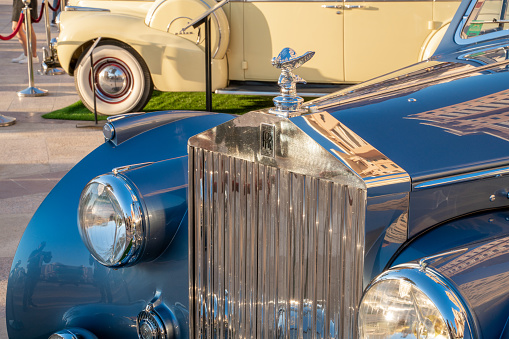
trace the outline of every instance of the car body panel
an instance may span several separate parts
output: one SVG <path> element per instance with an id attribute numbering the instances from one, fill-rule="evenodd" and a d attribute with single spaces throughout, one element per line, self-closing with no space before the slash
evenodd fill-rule
<path id="1" fill-rule="evenodd" d="M 318 110 L 322 108 L 349 127 L 407 171 L 415 182 L 460 172 L 499 166 L 509 162 L 508 149 L 509 130 L 502 126 L 497 126 L 497 118 L 500 113 L 499 106 L 504 102 L 507 91 L 503 80 L 507 75 L 505 66 L 508 61 L 495 58 L 503 55 L 503 49 L 495 48 L 487 53 L 481 46 L 477 58 L 482 59 L 483 54 L 494 63 L 485 67 L 481 73 L 475 66 L 485 66 L 461 53 L 457 54 L 458 62 L 436 59 L 431 63 L 424 62 L 398 72 L 395 77 L 382 78 L 381 82 L 387 83 L 383 93 L 377 94 L 369 84 L 344 90 L 333 95 L 309 102 L 309 105 L 316 105 Z M 390 83 L 398 83 L 399 77 L 406 77 L 411 86 L 391 88 Z M 329 107 L 328 103 L 330 99 L 342 101 L 346 104 L 333 107 Z M 444 145 L 456 149 L 454 153 L 448 152 Z M 363 97 L 364 90 L 373 93 L 367 98 Z M 453 96 L 449 95 L 451 89 L 458 93 Z M 386 125 L 388 129 L 380 129 L 381 125 Z M 469 55 L 476 54 L 471 49 Z M 378 105 L 369 105 L 375 101 Z M 465 104 L 465 98 L 469 98 Z"/>
<path id="2" fill-rule="evenodd" d="M 72 24 L 85 24 L 90 25 L 91 29 L 83 30 L 66 30 L 65 25 L 66 20 L 62 24 L 62 31 L 58 45 L 60 61 L 66 71 L 72 74 L 73 69 L 68 68 L 75 63 L 80 55 L 75 52 L 91 45 L 94 39 L 100 36 L 104 42 L 106 39 L 121 40 L 122 35 L 128 33 L 131 39 L 126 42 L 139 53 L 146 56 L 144 59 L 150 71 L 155 87 L 161 90 L 169 91 L 178 87 L 183 88 L 187 91 L 202 91 L 204 87 L 204 55 L 201 48 L 188 40 L 161 31 L 148 28 L 140 19 L 120 14 L 113 15 L 102 12 L 63 12 L 62 16 L 68 16 Z M 212 63 L 213 74 L 213 85 L 217 87 L 224 86 L 227 67 L 226 59 L 214 59 Z M 185 60 L 193 63 L 195 67 L 179 67 L 179 63 Z M 106 31 L 97 29 L 99 22 L 105 23 Z M 165 57 L 161 58 L 161 50 L 165 51 Z M 80 45 L 75 44 L 79 41 Z"/>
<path id="3" fill-rule="evenodd" d="M 55 328 L 74 327 L 93 328 L 92 332 L 101 333 L 106 337 L 121 336 L 127 338 L 137 338 L 135 324 L 141 301 L 145 304 L 152 299 L 157 290 L 163 290 L 166 303 L 180 310 L 179 303 L 187 306 L 187 220 L 185 216 L 186 207 L 187 139 L 193 135 L 216 124 L 230 120 L 233 116 L 221 114 L 214 114 L 175 121 L 137 135 L 118 146 L 107 142 L 86 157 L 67 174 L 52 191 L 41 205 L 26 229 L 13 262 L 7 296 L 7 327 L 10 338 L 49 337 Z M 93 259 L 81 240 L 76 223 L 79 195 L 85 184 L 95 176 L 111 171 L 113 167 L 147 162 L 165 163 L 160 169 L 175 172 L 168 182 L 166 203 L 180 210 L 180 219 L 173 222 L 183 225 L 173 240 L 173 245 L 157 261 L 136 265 L 136 269 L 125 269 L 112 270 L 101 265 Z M 180 282 L 180 289 L 163 283 L 169 276 L 176 283 Z M 44 314 L 35 321 L 29 315 L 35 310 Z M 155 271 L 160 272 L 155 275 L 146 273 Z M 73 297 L 62 297 L 61 292 Z M 167 265 L 174 267 L 168 271 Z"/>
<path id="4" fill-rule="evenodd" d="M 222 60 L 227 49 L 228 69 L 221 67 L 212 71 L 218 84 L 212 88 L 224 87 L 228 80 L 247 81 L 274 81 L 279 74 L 265 61 L 290 44 L 296 50 L 308 49 L 317 51 L 328 50 L 330 53 L 320 53 L 315 59 L 301 69 L 303 78 L 309 82 L 322 83 L 355 83 L 392 70 L 397 67 L 416 61 L 428 38 L 452 16 L 458 2 L 408 1 L 347 2 L 337 1 L 232 1 L 223 7 L 213 19 L 212 45 L 216 47 L 218 36 L 222 39 L 216 59 Z M 60 40 L 72 41 L 75 49 L 58 47 L 59 59 L 64 69 L 72 74 L 74 66 L 71 57 L 79 46 L 83 46 L 99 36 L 115 38 L 134 47 L 146 42 L 145 47 L 136 49 L 144 59 L 154 58 L 154 51 L 163 50 L 157 57 L 161 59 L 170 59 L 176 63 L 167 73 L 167 78 L 174 79 L 174 68 L 193 68 L 184 65 L 197 65 L 193 56 L 189 59 L 179 57 L 183 53 L 174 49 L 187 48 L 169 39 L 167 47 L 162 46 L 158 35 L 153 35 L 133 21 L 145 18 L 146 25 L 165 32 L 174 21 L 180 27 L 197 16 L 197 8 L 203 7 L 204 1 L 196 1 L 194 5 L 188 0 L 155 1 L 150 9 L 149 2 L 137 1 L 79 1 L 75 5 L 109 9 L 112 13 L 103 13 L 100 19 L 91 19 L 83 10 L 70 16 L 64 13 L 61 19 L 62 27 Z M 191 88 L 180 82 L 163 85 L 157 80 L 159 67 L 148 67 L 156 72 L 153 76 L 157 88 L 164 91 L 197 91 L 196 87 Z M 198 31 L 190 31 L 181 35 L 179 29 L 170 32 L 180 38 L 196 42 Z M 92 30 L 83 35 L 80 21 L 75 19 L 80 15 L 86 16 Z M 401 41 L 407 41 L 407 49 L 395 53 L 391 47 Z M 122 32 L 123 28 L 131 25 L 144 34 L 145 40 L 140 40 L 142 36 L 130 30 Z M 150 48 L 147 37 L 155 37 L 154 48 Z M 314 30 L 308 29 L 304 22 L 314 22 Z M 318 38 L 301 39 L 306 36 L 312 37 L 316 29 Z M 152 60 L 146 60 L 147 64 L 152 64 Z M 203 42 L 199 45 L 203 51 Z"/>

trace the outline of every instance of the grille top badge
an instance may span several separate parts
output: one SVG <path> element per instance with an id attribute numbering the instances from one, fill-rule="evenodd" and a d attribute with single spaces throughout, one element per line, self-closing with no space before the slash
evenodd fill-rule
<path id="1" fill-rule="evenodd" d="M 277 68 L 283 70 L 278 80 L 278 84 L 280 87 L 280 95 L 273 99 L 275 106 L 275 108 L 269 110 L 270 113 L 284 117 L 288 117 L 302 114 L 306 111 L 300 108 L 303 101 L 302 97 L 297 96 L 296 85 L 298 83 L 306 83 L 306 81 L 297 75 L 293 74 L 291 70 L 298 68 L 308 61 L 314 56 L 315 52 L 309 51 L 299 57 L 293 49 L 287 47 L 282 50 L 277 57 L 272 58 L 272 65 Z"/>
<path id="2" fill-rule="evenodd" d="M 267 124 L 261 124 L 260 129 L 260 152 L 262 154 L 260 155 L 275 158 L 274 145 L 275 140 L 274 135 L 275 126 Z"/>

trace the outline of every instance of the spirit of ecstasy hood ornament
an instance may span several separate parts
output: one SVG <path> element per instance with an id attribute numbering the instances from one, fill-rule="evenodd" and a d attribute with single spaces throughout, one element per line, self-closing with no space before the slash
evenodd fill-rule
<path id="1" fill-rule="evenodd" d="M 301 66 L 308 61 L 314 56 L 315 52 L 309 51 L 298 57 L 293 49 L 287 47 L 282 50 L 277 57 L 272 58 L 272 65 L 282 70 L 282 72 L 278 80 L 278 84 L 280 87 L 280 96 L 273 99 L 275 106 L 275 108 L 269 110 L 270 113 L 285 117 L 302 114 L 306 111 L 300 108 L 304 98 L 297 96 L 296 87 L 296 83 L 306 83 L 304 79 L 292 73 L 292 70 Z"/>

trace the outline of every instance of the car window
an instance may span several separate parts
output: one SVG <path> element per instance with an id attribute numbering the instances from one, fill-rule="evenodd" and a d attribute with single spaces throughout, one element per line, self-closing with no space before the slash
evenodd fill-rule
<path id="1" fill-rule="evenodd" d="M 472 11 L 462 31 L 461 36 L 464 39 L 475 37 L 493 32 L 509 29 L 509 20 L 507 6 L 508 0 L 479 0 Z"/>

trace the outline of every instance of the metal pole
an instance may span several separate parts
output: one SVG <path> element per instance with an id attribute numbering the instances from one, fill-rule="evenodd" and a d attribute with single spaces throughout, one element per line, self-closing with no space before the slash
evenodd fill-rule
<path id="1" fill-rule="evenodd" d="M 49 0 L 44 0 L 43 3 L 45 14 L 45 27 L 47 47 L 43 47 L 43 59 L 41 65 L 41 69 L 37 72 L 41 75 L 60 75 L 66 73 L 60 68 L 48 67 L 48 63 L 53 64 L 55 59 L 54 51 L 51 45 L 51 34 L 50 15 Z"/>
<path id="2" fill-rule="evenodd" d="M 95 76 L 96 76 L 94 68 L 93 53 L 93 48 L 92 51 L 90 54 L 91 71 L 92 81 L 93 98 L 94 110 L 95 123 L 97 126 L 98 122 L 97 110 L 97 106 L 96 99 L 97 101 L 96 94 L 96 80 Z"/>
<path id="3" fill-rule="evenodd" d="M 104 124 L 99 124 L 98 119 L 96 99 L 96 76 L 94 66 L 93 56 L 93 52 L 101 40 L 101 37 L 98 37 L 85 55 L 84 54 L 83 61 L 90 57 L 90 62 L 92 82 L 92 86 L 94 103 L 94 110 L 95 124 L 92 125 L 88 124 L 77 124 L 76 127 L 79 128 L 100 128 L 102 129 Z"/>
<path id="4" fill-rule="evenodd" d="M 32 31 L 31 12 L 29 7 L 30 3 L 30 0 L 22 0 L 25 6 L 23 10 L 24 12 L 25 25 L 27 44 L 28 71 L 29 81 L 29 87 L 24 90 L 18 92 L 18 96 L 25 97 L 44 96 L 48 94 L 48 91 L 46 90 L 39 89 L 34 86 L 33 61 L 32 50 Z"/>
<path id="5" fill-rule="evenodd" d="M 45 27 L 46 39 L 48 47 L 50 46 L 51 38 L 50 24 L 49 11 L 50 10 L 49 5 L 49 0 L 44 0 L 43 3 L 44 7 L 45 14 L 44 12 L 45 18 Z"/>
<path id="6" fill-rule="evenodd" d="M 212 60 L 211 59 L 211 43 L 210 20 L 210 16 L 208 16 L 205 21 L 205 70 L 206 74 L 205 75 L 206 87 L 205 92 L 206 90 L 206 111 L 212 112 L 212 86 L 211 81 L 212 83 L 211 64 Z"/>

